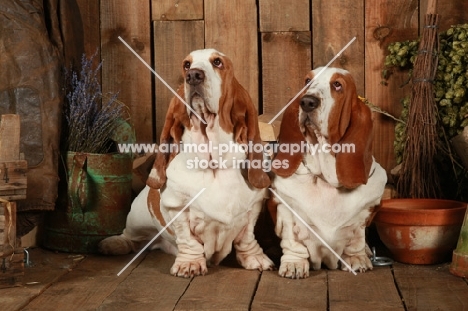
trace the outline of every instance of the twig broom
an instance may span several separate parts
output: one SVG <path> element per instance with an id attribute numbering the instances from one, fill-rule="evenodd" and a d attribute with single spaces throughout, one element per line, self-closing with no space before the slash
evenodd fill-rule
<path id="1" fill-rule="evenodd" d="M 439 198 L 441 193 L 436 162 L 436 154 L 439 141 L 437 129 L 437 108 L 434 93 L 434 81 L 437 68 L 439 44 L 438 39 L 438 27 L 439 15 L 435 14 L 437 0 L 429 0 L 425 20 L 425 25 L 421 37 L 418 54 L 415 60 L 412 77 L 412 90 L 406 129 L 406 141 L 401 170 L 397 185 L 397 191 L 401 197 L 414 198 Z"/>

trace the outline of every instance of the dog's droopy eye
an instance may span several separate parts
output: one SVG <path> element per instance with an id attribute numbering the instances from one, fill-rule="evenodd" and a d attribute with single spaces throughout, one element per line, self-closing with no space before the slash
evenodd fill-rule
<path id="1" fill-rule="evenodd" d="M 342 88 L 342 84 L 340 82 L 336 81 L 332 83 L 333 86 L 336 91 L 340 91 Z"/>
<path id="2" fill-rule="evenodd" d="M 223 66 L 222 62 L 220 58 L 215 58 L 213 61 L 213 65 L 219 68 L 221 68 Z"/>
<path id="3" fill-rule="evenodd" d="M 305 85 L 309 84 L 311 81 L 311 79 L 310 78 L 306 78 L 305 81 Z"/>
<path id="4" fill-rule="evenodd" d="M 192 64 L 188 61 L 185 61 L 183 65 L 184 70 L 189 70 L 191 65 Z"/>

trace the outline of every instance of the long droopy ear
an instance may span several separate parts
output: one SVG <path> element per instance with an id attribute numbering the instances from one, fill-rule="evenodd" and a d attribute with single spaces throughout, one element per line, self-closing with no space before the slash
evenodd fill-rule
<path id="1" fill-rule="evenodd" d="M 235 142 L 252 146 L 261 146 L 262 142 L 260 136 L 257 112 L 249 94 L 236 79 L 233 74 L 230 74 L 223 77 L 222 94 L 220 99 L 219 116 L 220 127 L 227 133 L 233 133 Z M 247 177 L 249 182 L 253 187 L 261 189 L 270 186 L 270 179 L 267 173 L 263 169 L 263 155 L 262 148 L 251 148 L 254 150 L 249 150 L 248 158 L 250 162 Z M 227 58 L 225 64 L 231 73 L 232 73 L 232 65 Z"/>
<path id="2" fill-rule="evenodd" d="M 156 157 L 153 167 L 147 180 L 147 185 L 155 189 L 159 189 L 166 183 L 166 169 L 170 162 L 179 152 L 178 148 L 185 128 L 190 128 L 190 120 L 185 105 L 177 97 L 173 97 L 171 101 L 167 112 L 163 129 L 160 138 L 159 150 Z M 184 98 L 184 89 L 182 85 L 177 91 L 180 97 Z"/>
<path id="3" fill-rule="evenodd" d="M 285 111 L 281 123 L 279 135 L 278 139 L 278 143 L 281 147 L 284 143 L 290 147 L 297 144 L 301 145 L 301 142 L 305 140 L 299 126 L 299 116 L 300 98 L 297 98 Z M 278 168 L 272 168 L 272 171 L 277 175 L 283 177 L 289 177 L 297 170 L 302 160 L 303 156 L 301 152 L 296 152 L 292 154 L 281 150 L 288 150 L 291 148 L 278 148 L 278 152 L 274 158 L 274 160 L 278 160 L 287 165 L 282 165 Z"/>
<path id="4" fill-rule="evenodd" d="M 341 152 L 335 154 L 336 160 L 336 173 L 339 181 L 345 188 L 352 189 L 367 183 L 373 160 L 372 157 L 372 117 L 370 109 L 358 98 L 354 81 L 350 74 L 345 75 L 337 74 L 330 81 L 338 81 L 342 85 L 341 89 L 337 91 L 331 86 L 334 105 L 330 111 L 328 122 L 328 140 L 331 145 L 337 144 L 341 145 Z M 346 152 L 347 147 L 352 148 Z"/>

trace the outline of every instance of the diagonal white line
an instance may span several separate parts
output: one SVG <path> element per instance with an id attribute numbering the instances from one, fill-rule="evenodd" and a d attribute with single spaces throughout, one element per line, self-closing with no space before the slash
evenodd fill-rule
<path id="1" fill-rule="evenodd" d="M 327 68 L 345 51 L 356 39 L 356 37 L 353 37 L 325 66 L 319 71 L 315 77 L 300 90 L 283 108 L 272 118 L 268 124 L 272 124 L 287 108 L 291 103 L 311 85 L 314 80 L 320 76 L 323 71 Z"/>
<path id="2" fill-rule="evenodd" d="M 304 224 L 317 238 L 325 246 L 346 266 L 350 272 L 351 272 L 355 275 L 358 275 L 357 274 L 351 267 L 351 266 L 342 259 L 339 254 L 336 253 L 326 242 L 326 241 L 321 238 L 319 234 L 304 221 L 297 213 L 297 212 L 292 209 L 272 188 L 268 188 L 286 207 L 296 216 L 298 220 Z"/>
<path id="3" fill-rule="evenodd" d="M 181 102 L 185 104 L 188 109 L 193 113 L 205 124 L 207 124 L 205 120 L 203 120 L 201 116 L 194 111 L 185 101 L 173 88 L 171 88 L 167 82 L 152 68 L 145 61 L 126 41 L 119 36 L 118 35 L 118 39 L 136 56 L 153 74 L 178 98 Z"/>
<path id="4" fill-rule="evenodd" d="M 159 231 L 153 238 L 153 239 L 148 242 L 134 257 L 117 275 L 118 277 L 122 273 L 135 261 L 137 257 L 141 255 L 141 253 L 153 243 L 175 220 L 184 212 L 186 208 L 192 204 L 202 193 L 207 188 L 202 188 L 199 193 L 192 198 L 185 206 L 182 210 L 177 213 L 174 218 L 169 221 L 166 226 Z"/>

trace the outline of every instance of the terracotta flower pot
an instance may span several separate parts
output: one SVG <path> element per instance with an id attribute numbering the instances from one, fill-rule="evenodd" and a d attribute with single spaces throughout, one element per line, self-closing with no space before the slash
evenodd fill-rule
<path id="1" fill-rule="evenodd" d="M 378 233 L 382 241 L 392 254 L 395 260 L 403 263 L 416 264 L 433 264 L 450 261 L 452 252 L 456 246 L 461 227 L 467 206 L 467 204 L 460 202 L 447 200 L 427 199 L 391 199 L 382 201 L 381 206 L 374 219 Z"/>

